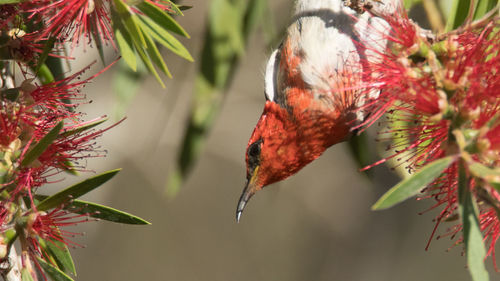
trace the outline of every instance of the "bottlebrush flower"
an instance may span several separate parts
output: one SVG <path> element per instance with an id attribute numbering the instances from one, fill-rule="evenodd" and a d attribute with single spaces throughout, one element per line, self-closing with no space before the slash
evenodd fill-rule
<path id="1" fill-rule="evenodd" d="M 50 37 L 54 37 L 59 39 L 59 41 L 70 41 L 73 48 L 77 45 L 82 37 L 86 38 L 89 45 L 93 39 L 98 42 L 111 43 L 116 50 L 116 47 L 113 40 L 114 36 L 111 19 L 110 9 L 112 9 L 113 1 L 107 0 L 32 0 L 32 7 L 27 11 L 31 13 L 31 18 L 38 19 L 44 22 L 46 26 L 39 38 L 46 39 Z M 145 0 L 164 10 L 171 12 L 169 4 L 163 4 L 161 0 Z M 133 9 L 131 10 L 137 12 L 137 10 Z"/>
<path id="2" fill-rule="evenodd" d="M 392 159 L 412 173 L 433 161 L 449 155 L 459 154 L 468 159 L 467 165 L 478 163 L 490 168 L 499 168 L 500 118 L 500 81 L 499 77 L 500 69 L 500 36 L 498 20 L 481 27 L 466 27 L 453 34 L 446 34 L 439 38 L 429 36 L 407 18 L 405 12 L 385 17 L 391 28 L 391 32 L 386 37 L 390 43 L 386 53 L 377 53 L 381 60 L 367 60 L 367 73 L 362 77 L 368 77 L 367 88 L 381 90 L 381 94 L 373 109 L 381 108 L 389 104 L 393 105 L 386 115 L 387 128 L 381 131 L 381 140 L 390 142 L 387 148 L 391 155 L 367 167 L 369 168 Z M 495 252 L 494 248 L 500 234 L 498 213 L 494 210 L 500 209 L 500 193 L 485 180 L 476 177 L 468 170 L 470 191 L 479 203 L 479 224 L 489 248 L 487 254 L 494 256 Z M 458 164 L 455 162 L 444 171 L 440 177 L 423 190 L 422 198 L 433 198 L 435 202 L 431 209 L 442 208 L 440 213 L 436 216 L 436 226 L 432 232 L 431 240 L 440 222 L 457 216 L 458 202 Z M 461 230 L 461 225 L 447 231 L 453 236 Z"/>
<path id="3" fill-rule="evenodd" d="M 36 163 L 20 168 L 17 172 L 17 192 L 26 192 L 30 194 L 31 190 L 48 182 L 48 178 L 52 177 L 64 171 L 85 171 L 85 165 L 80 162 L 88 158 L 103 157 L 105 152 L 101 150 L 96 146 L 95 139 L 101 136 L 104 132 L 120 123 L 121 121 L 107 128 L 99 130 L 91 130 L 77 131 L 83 126 L 78 124 L 74 125 L 67 125 L 57 139 L 47 147 L 47 149 L 37 158 Z M 29 143 L 38 141 L 45 135 L 37 131 L 33 132 L 33 138 Z M 39 128 L 46 134 L 49 128 L 52 129 L 54 125 L 50 124 L 47 128 Z M 23 154 L 18 161 L 23 161 Z M 100 121 L 98 119 L 93 121 Z"/>
<path id="4" fill-rule="evenodd" d="M 66 41 L 69 37 L 73 47 L 78 44 L 81 36 L 85 36 L 90 44 L 92 38 L 98 38 L 104 42 L 112 42 L 113 34 L 111 27 L 111 20 L 107 1 L 99 0 L 60 0 L 56 1 L 50 0 L 33 0 L 33 7 L 28 11 L 32 13 L 31 17 L 38 17 L 44 20 L 46 26 L 40 38 L 56 37 L 61 41 Z"/>
<path id="5" fill-rule="evenodd" d="M 42 253 L 40 245 L 37 239 L 40 238 L 52 243 L 57 242 L 61 242 L 72 247 L 82 247 L 82 245 L 70 240 L 77 235 L 82 235 L 81 233 L 73 232 L 66 229 L 69 226 L 76 226 L 77 224 L 89 221 L 87 214 L 77 214 L 71 213 L 61 208 L 56 208 L 49 212 L 35 212 L 28 215 L 27 230 L 34 251 L 38 253 Z"/>
<path id="6" fill-rule="evenodd" d="M 33 85 L 28 79 L 20 87 L 15 89 L 19 93 L 10 99 L 1 100 L 4 105 L 0 111 L 0 143 L 5 148 L 17 144 L 14 150 L 19 152 L 17 158 L 12 159 L 16 167 L 13 171 L 13 176 L 7 181 L 9 185 L 16 185 L 11 194 L 12 201 L 20 194 L 27 195 L 33 200 L 32 193 L 33 189 L 47 183 L 49 177 L 53 176 L 63 171 L 82 171 L 86 168 L 80 161 L 87 158 L 103 156 L 104 152 L 97 147 L 94 140 L 109 128 L 100 130 L 86 129 L 88 122 L 81 122 L 81 114 L 73 110 L 85 97 L 79 92 L 88 82 L 103 71 L 84 80 L 79 80 L 83 72 L 89 69 L 90 65 L 82 70 L 64 79 L 40 86 Z M 27 153 L 39 142 L 60 122 L 64 122 L 64 126 L 59 135 L 37 158 L 34 162 L 27 165 L 22 164 Z M 68 104 L 62 100 L 76 101 L 76 103 Z M 105 117 L 102 117 L 91 121 L 98 122 Z"/>

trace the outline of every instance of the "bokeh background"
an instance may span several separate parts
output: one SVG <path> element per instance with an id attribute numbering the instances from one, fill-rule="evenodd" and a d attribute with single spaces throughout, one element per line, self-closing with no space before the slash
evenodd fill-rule
<path id="1" fill-rule="evenodd" d="M 235 221 L 235 208 L 245 181 L 244 155 L 247 142 L 264 104 L 263 77 L 266 60 L 271 51 L 267 33 L 260 28 L 249 37 L 246 50 L 234 73 L 221 108 L 198 161 L 175 196 L 167 196 L 165 190 L 169 172 L 175 164 L 193 96 L 194 82 L 200 61 L 210 1 L 184 1 L 193 7 L 178 21 L 191 34 L 191 39 L 182 41 L 196 60 L 191 64 L 166 52 L 166 60 L 175 79 L 168 80 L 166 89 L 161 88 L 153 77 L 147 78 L 140 84 L 137 95 L 126 109 L 127 121 L 102 136 L 99 144 L 108 151 L 107 157 L 89 160 L 88 167 L 98 173 L 121 166 L 122 172 L 100 189 L 88 195 L 87 199 L 133 213 L 151 222 L 150 226 L 135 226 L 90 221 L 79 228 L 86 236 L 74 238 L 87 247 L 73 250 L 78 274 L 75 280 L 152 280 L 194 281 L 199 280 L 277 280 L 347 280 L 372 281 L 470 280 L 460 246 L 451 248 L 453 241 L 448 238 L 433 240 L 429 251 L 424 250 L 434 226 L 432 220 L 439 210 L 432 210 L 421 215 L 433 203 L 413 200 L 383 212 L 372 212 L 369 206 L 399 179 L 386 167 L 375 167 L 372 181 L 359 172 L 346 144 L 339 144 L 329 149 L 323 156 L 289 179 L 266 188 L 253 197 L 238 225 Z M 114 92 L 117 66 L 100 76 L 84 89 L 87 96 L 93 102 L 80 108 L 91 118 L 106 114 L 117 120 L 117 99 Z M 269 5 L 277 38 L 287 24 L 291 11 L 291 0 L 271 0 Z M 99 57 L 91 48 L 79 54 L 73 69 L 78 69 Z M 438 232 L 445 232 L 453 223 L 443 223 Z M 115 55 L 110 47 L 108 53 L 110 61 Z M 491 280 L 500 280 L 499 274 L 493 273 Z M 419 8 L 411 12 L 418 18 Z M 491 259 L 487 264 L 492 273 Z M 373 140 L 369 145 L 377 147 Z"/>

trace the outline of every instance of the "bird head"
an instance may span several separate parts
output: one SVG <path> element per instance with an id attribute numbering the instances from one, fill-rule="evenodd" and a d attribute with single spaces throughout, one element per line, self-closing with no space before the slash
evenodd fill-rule
<path id="1" fill-rule="evenodd" d="M 284 179 L 294 173 L 293 169 L 299 165 L 297 157 L 297 140 L 295 134 L 294 123 L 286 109 L 271 101 L 266 101 L 265 108 L 249 140 L 246 152 L 246 184 L 238 204 L 237 213 L 237 218 L 238 222 L 245 205 L 254 194 L 265 186 Z"/>
<path id="2" fill-rule="evenodd" d="M 246 152 L 247 179 L 245 187 L 238 203 L 236 217 L 238 222 L 249 199 L 258 191 L 266 186 L 284 179 L 296 173 L 302 168 L 322 154 L 329 146 L 342 140 L 349 134 L 349 126 L 343 126 L 344 122 L 339 119 L 334 119 L 315 115 L 301 110 L 298 104 L 295 109 L 285 108 L 274 102 L 268 100 L 265 105 L 264 110 L 249 140 Z M 337 134 L 332 135 L 331 131 L 335 129 Z M 311 108 L 310 104 L 304 107 Z"/>

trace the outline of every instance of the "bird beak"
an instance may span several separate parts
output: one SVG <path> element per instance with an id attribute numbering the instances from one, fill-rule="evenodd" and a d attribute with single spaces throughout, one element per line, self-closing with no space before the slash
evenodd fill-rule
<path id="1" fill-rule="evenodd" d="M 259 166 L 257 166 L 253 171 L 252 175 L 251 176 L 247 181 L 244 189 L 242 193 L 237 206 L 236 217 L 238 223 L 240 219 L 243 211 L 247 203 L 250 199 L 257 191 L 261 189 L 261 188 L 257 183 L 258 174 Z"/>

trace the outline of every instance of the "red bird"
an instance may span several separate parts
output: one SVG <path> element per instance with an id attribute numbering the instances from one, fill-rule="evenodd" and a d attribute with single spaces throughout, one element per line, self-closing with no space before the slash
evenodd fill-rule
<path id="1" fill-rule="evenodd" d="M 369 114 L 360 108 L 366 101 L 377 97 L 379 92 L 371 92 L 367 94 L 348 88 L 359 81 L 362 70 L 361 60 L 367 57 L 376 57 L 376 51 L 382 51 L 386 44 L 383 35 L 388 29 L 384 21 L 367 13 L 359 15 L 343 4 L 342 0 L 297 0 L 294 21 L 288 28 L 286 35 L 280 47 L 272 53 L 267 64 L 265 75 L 265 91 L 266 101 L 263 112 L 249 141 L 246 154 L 247 174 L 247 182 L 237 206 L 236 220 L 240 219 L 242 212 L 250 198 L 263 187 L 291 176 L 309 163 L 317 158 L 329 147 L 350 137 L 354 130 Z"/>

